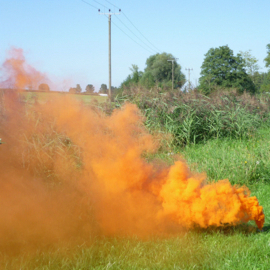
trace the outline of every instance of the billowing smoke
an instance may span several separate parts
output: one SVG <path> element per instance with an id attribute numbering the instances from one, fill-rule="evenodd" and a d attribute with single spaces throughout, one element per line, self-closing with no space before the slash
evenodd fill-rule
<path id="1" fill-rule="evenodd" d="M 14 96 L 5 95 L 5 109 L 0 122 L 0 136 L 4 143 L 0 147 L 0 217 L 0 231 L 1 245 L 38 245 L 86 239 L 94 235 L 135 235 L 143 236 L 169 233 L 172 227 L 178 230 L 214 226 L 235 225 L 254 220 L 259 228 L 263 228 L 264 220 L 263 210 L 256 197 L 251 197 L 248 188 L 232 186 L 227 179 L 213 183 L 207 183 L 205 174 L 192 173 L 185 161 L 179 160 L 171 167 L 161 162 L 149 162 L 144 158 L 147 154 L 155 152 L 158 146 L 156 142 L 143 125 L 143 117 L 135 105 L 127 104 L 122 108 L 114 111 L 111 116 L 107 116 L 97 109 L 82 104 L 68 95 L 55 95 L 47 103 L 24 105 Z"/>

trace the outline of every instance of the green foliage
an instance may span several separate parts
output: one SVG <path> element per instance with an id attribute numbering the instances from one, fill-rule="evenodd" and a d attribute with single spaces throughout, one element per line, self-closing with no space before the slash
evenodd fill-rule
<path id="1" fill-rule="evenodd" d="M 266 48 L 267 46 L 267 55 L 265 59 L 264 58 L 265 64 L 265 66 L 269 68 L 270 68 L 270 44 L 267 44 Z"/>
<path id="2" fill-rule="evenodd" d="M 246 91 L 254 93 L 255 87 L 251 79 L 248 75 L 245 70 L 245 63 L 241 55 L 234 56 L 232 50 L 227 46 L 222 46 L 218 48 L 212 48 L 206 53 L 204 61 L 202 65 L 201 69 L 200 85 L 199 87 L 202 92 L 206 94 L 209 94 L 215 90 L 217 86 L 225 88 L 237 88 L 240 93 Z"/>
<path id="3" fill-rule="evenodd" d="M 150 81 L 151 76 L 154 82 L 159 84 L 159 86 L 165 85 L 172 81 L 172 62 L 167 60 L 171 60 L 176 58 L 171 54 L 165 53 L 159 54 L 159 53 L 149 57 L 146 62 L 146 65 L 145 72 L 142 79 L 144 81 Z M 174 61 L 173 67 L 174 71 L 174 84 L 176 87 L 180 87 L 184 84 L 185 80 L 185 76 L 184 75 L 181 71 L 181 66 L 176 62 L 178 61 Z M 146 78 L 143 77 L 146 76 Z"/>
<path id="4" fill-rule="evenodd" d="M 132 64 L 132 68 L 131 66 L 130 71 L 132 72 L 121 85 L 121 88 L 128 88 L 139 83 L 139 82 L 142 77 L 143 72 L 141 71 L 139 71 L 139 69 L 137 65 Z"/>
<path id="5" fill-rule="evenodd" d="M 180 149 L 181 152 L 189 164 L 192 164 L 192 169 L 200 172 L 205 171 L 210 181 L 222 179 L 229 179 L 231 183 L 251 186 L 258 183 L 270 183 L 270 159 L 269 161 L 270 150 L 269 139 L 270 141 L 269 128 L 258 130 L 257 134 L 249 136 L 248 138 L 240 140 L 234 140 L 226 138 L 224 139 L 216 139 L 207 141 L 205 144 L 191 145 L 188 147 Z"/>
<path id="6" fill-rule="evenodd" d="M 254 75 L 254 74 L 260 70 L 259 65 L 256 63 L 258 63 L 258 59 L 257 59 L 251 55 L 250 50 L 245 52 L 240 51 L 240 54 L 243 60 L 244 67 L 246 71 L 247 74 L 251 76 L 252 79 Z"/>
<path id="7" fill-rule="evenodd" d="M 210 97 L 195 92 L 187 93 L 180 93 L 176 91 L 163 92 L 161 88 L 156 87 L 148 91 L 140 87 L 134 87 L 127 92 L 123 92 L 121 101 L 118 97 L 118 102 L 128 101 L 136 104 L 146 116 L 145 124 L 151 131 L 156 130 L 166 133 L 171 133 L 173 136 L 173 146 L 181 146 L 193 143 L 204 142 L 210 139 L 217 138 L 248 138 L 250 134 L 254 134 L 259 127 L 263 125 L 270 125 L 269 117 L 270 113 L 270 96 L 264 95 L 256 97 L 246 93 L 239 95 L 237 91 L 233 90 L 222 92 L 218 92 Z"/>
<path id="8" fill-rule="evenodd" d="M 137 65 L 133 65 L 130 69 L 132 73 L 131 73 L 121 85 L 121 89 L 127 89 L 133 86 L 140 85 L 148 89 L 152 88 L 156 85 L 163 88 L 163 89 L 167 89 L 172 87 L 172 69 L 174 76 L 174 88 L 181 87 L 185 82 L 185 76 L 181 71 L 181 67 L 175 60 L 172 68 L 172 62 L 167 60 L 175 59 L 172 54 L 164 53 L 158 54 L 150 56 L 146 61 L 146 67 L 144 72 L 140 71 L 139 70 Z"/>
<path id="9" fill-rule="evenodd" d="M 149 89 L 155 86 L 155 80 L 152 74 L 150 74 L 152 73 L 148 71 L 144 73 L 141 79 L 141 85 L 147 88 L 148 89 Z"/>
<path id="10" fill-rule="evenodd" d="M 106 94 L 108 94 L 108 89 L 106 84 L 101 84 L 101 86 L 99 90 L 99 93 Z"/>
<path id="11" fill-rule="evenodd" d="M 90 94 L 94 93 L 95 89 L 95 88 L 92 84 L 88 84 L 86 87 L 85 92 L 89 94 Z"/>
<path id="12" fill-rule="evenodd" d="M 122 90 L 119 86 L 119 88 L 111 86 L 112 96 L 112 101 L 114 101 L 115 97 L 116 97 L 122 93 L 123 89 Z"/>
<path id="13" fill-rule="evenodd" d="M 262 93 L 266 92 L 270 92 L 270 71 L 266 73 L 255 73 L 254 76 L 254 81 L 257 91 L 258 92 Z"/>
<path id="14" fill-rule="evenodd" d="M 138 66 L 133 64 L 132 66 L 133 67 L 129 69 L 132 71 L 132 79 L 134 83 L 138 83 L 140 80 L 142 76 L 142 72 L 140 71 L 139 70 Z"/>

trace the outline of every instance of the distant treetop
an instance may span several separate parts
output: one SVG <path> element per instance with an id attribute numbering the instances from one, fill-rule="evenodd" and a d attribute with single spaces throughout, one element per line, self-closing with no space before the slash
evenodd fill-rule
<path id="1" fill-rule="evenodd" d="M 43 83 L 39 85 L 38 90 L 41 91 L 47 91 L 45 92 L 50 91 L 50 88 L 48 84 Z"/>
<path id="2" fill-rule="evenodd" d="M 203 93 L 208 94 L 215 90 L 216 87 L 231 88 L 235 88 L 242 93 L 243 91 L 254 92 L 255 90 L 255 86 L 252 81 L 250 76 L 246 72 L 245 67 L 245 63 L 243 59 L 239 53 L 237 56 L 233 56 L 233 51 L 227 46 L 221 46 L 218 48 L 212 48 L 205 54 L 205 58 L 201 67 L 201 76 L 199 80 L 200 84 L 199 88 Z"/>

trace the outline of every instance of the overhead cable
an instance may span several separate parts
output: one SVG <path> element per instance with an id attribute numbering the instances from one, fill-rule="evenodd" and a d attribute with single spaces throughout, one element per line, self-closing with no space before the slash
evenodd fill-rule
<path id="1" fill-rule="evenodd" d="M 150 49 L 148 49 L 139 43 L 131 37 L 123 30 L 114 22 L 112 21 L 113 24 L 121 31 L 133 41 L 138 45 L 149 52 L 150 53 L 157 52 L 153 49 L 140 38 L 130 29 L 117 17 L 120 22 L 135 36 L 145 45 L 149 48 Z M 80 0 L 83 2 L 89 5 L 98 10 L 100 9 L 84 0 Z M 93 1 L 102 6 L 110 10 L 108 7 L 102 4 L 95 0 L 93 0 Z M 125 14 L 124 15 L 131 23 L 137 30 L 139 32 L 140 32 L 132 23 L 127 17 Z M 117 8 L 119 8 L 108 1 L 105 0 L 105 1 L 114 6 Z M 108 18 L 107 14 L 106 17 Z M 146 39 L 145 36 L 144 38 Z M 148 42 L 151 44 L 149 41 Z M 150 51 L 151 50 L 153 51 Z"/>
<path id="2" fill-rule="evenodd" d="M 157 48 L 155 49 L 159 51 L 160 52 L 162 51 L 160 50 L 147 39 L 141 32 L 140 30 L 139 32 L 139 30 L 131 21 L 125 14 L 122 10 L 122 13 L 133 26 L 148 42 L 149 43 L 154 47 Z"/>
<path id="3" fill-rule="evenodd" d="M 110 9 L 108 7 L 95 0 L 91 0 L 102 6 L 105 8 Z"/>
<path id="4" fill-rule="evenodd" d="M 139 37 L 127 26 L 124 24 L 120 18 L 116 17 L 131 33 L 135 36 L 145 45 L 151 50 L 155 52 L 156 52 L 156 50 L 152 48 L 147 44 Z"/>
<path id="5" fill-rule="evenodd" d="M 112 21 L 113 24 L 127 36 L 137 44 L 149 52 L 152 53 L 151 51 L 150 51 L 146 48 L 140 44 L 135 40 L 131 37 L 125 32 L 116 24 Z"/>
<path id="6" fill-rule="evenodd" d="M 98 9 L 98 8 L 87 2 L 83 0 L 80 0 L 83 2 L 91 6 L 96 9 Z"/>

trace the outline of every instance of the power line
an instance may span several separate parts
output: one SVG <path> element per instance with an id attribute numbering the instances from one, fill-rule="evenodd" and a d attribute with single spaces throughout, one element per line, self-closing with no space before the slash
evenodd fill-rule
<path id="1" fill-rule="evenodd" d="M 83 2 L 95 8 L 95 9 L 99 9 L 98 8 L 87 2 L 83 0 L 80 0 Z"/>
<path id="2" fill-rule="evenodd" d="M 102 4 L 95 0 L 91 0 L 102 6 L 105 8 L 107 8 L 108 10 L 110 9 L 106 6 Z"/>
<path id="3" fill-rule="evenodd" d="M 139 39 L 148 47 L 150 48 L 150 50 L 143 46 L 131 37 L 115 23 L 112 21 L 113 24 L 121 31 L 127 36 L 134 42 L 141 47 L 146 50 L 151 54 L 156 51 L 153 49 L 148 45 L 144 42 L 134 33 L 117 17 L 120 22 L 127 28 Z M 87 4 L 91 6 L 100 11 L 100 9 L 94 6 L 88 2 L 83 0 L 80 0 Z M 93 0 L 93 1 L 106 8 L 110 11 L 110 9 L 106 6 L 102 4 L 95 0 Z M 116 6 L 111 3 L 110 2 L 105 0 L 107 2 L 116 7 Z M 132 22 L 128 19 L 126 15 L 125 16 L 131 23 L 132 25 Z M 137 28 L 133 25 L 137 30 L 139 32 L 140 32 Z M 119 9 L 120 11 L 122 10 L 120 9 Z M 121 13 L 123 13 L 122 11 Z M 108 17 L 107 15 L 106 17 Z M 150 51 L 151 50 L 153 51 Z"/>
<path id="4" fill-rule="evenodd" d="M 120 8 L 116 6 L 110 2 L 106 0 L 104 0 L 116 8 L 118 9 Z"/>
<path id="5" fill-rule="evenodd" d="M 116 17 L 131 33 L 135 36 L 145 45 L 151 50 L 155 52 L 157 51 L 152 48 L 147 44 L 139 37 L 127 26 L 124 24 L 120 18 Z"/>
<path id="6" fill-rule="evenodd" d="M 160 52 L 162 51 L 160 50 L 147 39 L 138 29 L 131 21 L 125 14 L 123 11 L 122 13 L 133 26 L 148 42 Z"/>
<path id="7" fill-rule="evenodd" d="M 136 41 L 126 33 L 118 26 L 117 27 L 117 23 L 116 25 L 113 21 L 112 23 L 120 30 L 127 36 L 137 44 L 149 52 L 152 53 L 152 52 L 148 50 L 148 49 L 144 47 Z"/>
<path id="8" fill-rule="evenodd" d="M 148 47 L 152 50 L 154 51 L 158 50 L 157 51 L 161 52 L 161 50 L 160 50 L 144 36 L 141 32 L 132 22 L 125 14 L 123 11 L 121 12 L 132 25 L 143 37 L 148 43 L 152 45 L 153 49 L 154 48 L 156 49 L 154 50 L 148 45 L 144 42 L 136 35 L 125 25 L 129 30 L 130 31 L 142 42 Z M 108 3 L 116 8 L 121 9 L 109 1 L 108 0 L 104 0 Z M 124 24 L 119 18 L 117 19 L 120 20 L 122 24 Z M 92 0 L 96 2 L 98 1 L 94 0 Z"/>
<path id="9" fill-rule="evenodd" d="M 131 21 L 125 14 L 122 10 L 122 13 L 133 26 L 146 40 L 146 41 L 154 47 L 157 51 L 161 52 L 161 50 L 160 50 L 147 39 L 139 30 Z M 118 8 L 120 7 L 118 7 L 112 3 L 107 0 L 105 0 L 105 1 L 116 8 L 120 9 Z M 144 41 L 143 43 L 145 44 Z M 149 47 L 148 44 L 147 46 Z"/>

